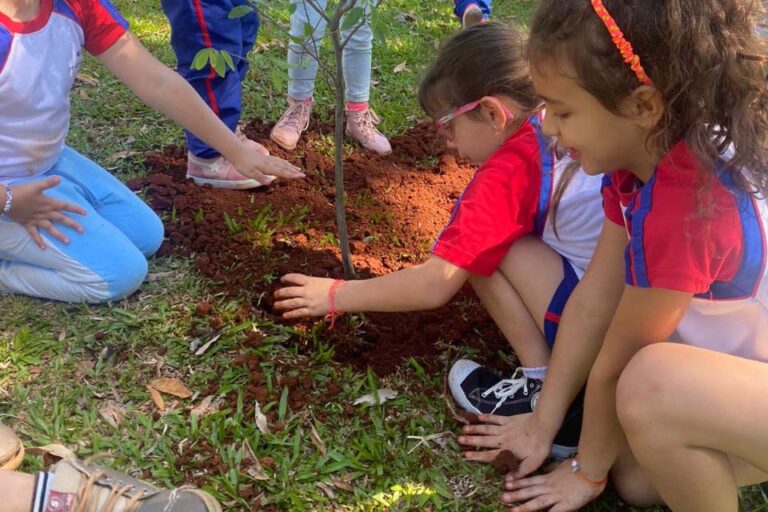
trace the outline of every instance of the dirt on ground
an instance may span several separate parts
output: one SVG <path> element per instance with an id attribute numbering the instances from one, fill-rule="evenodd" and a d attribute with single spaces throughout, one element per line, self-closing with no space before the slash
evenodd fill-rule
<path id="1" fill-rule="evenodd" d="M 185 149 L 171 146 L 148 158 L 149 175 L 130 184 L 134 190 L 145 190 L 150 206 L 163 214 L 167 239 L 159 253 L 193 257 L 198 272 L 210 280 L 214 291 L 243 302 L 243 317 L 255 310 L 281 323 L 272 307 L 272 294 L 279 285 L 279 276 L 291 272 L 334 278 L 343 278 L 335 215 L 334 165 L 331 156 L 318 150 L 318 138 L 330 136 L 330 125 L 314 123 L 295 151 L 287 152 L 268 140 L 271 124 L 255 120 L 244 129 L 245 135 L 265 145 L 273 155 L 284 157 L 306 171 L 306 180 L 277 181 L 268 188 L 246 191 L 226 190 L 198 186 L 185 178 Z M 453 206 L 475 170 L 450 152 L 429 125 L 419 125 L 392 139 L 393 153 L 384 157 L 357 149 L 347 153 L 344 165 L 348 223 L 353 262 L 361 279 L 379 276 L 422 262 L 429 256 L 429 248 L 449 218 Z M 324 329 L 323 340 L 334 345 L 336 360 L 362 368 L 370 365 L 380 376 L 389 373 L 411 357 L 427 368 L 445 368 L 439 356 L 451 347 L 472 346 L 493 361 L 498 350 L 507 350 L 500 333 L 467 285 L 448 305 L 432 311 L 390 314 L 370 313 L 339 318 L 333 330 Z M 309 330 L 316 320 L 293 322 L 299 329 Z M 210 315 L 210 306 L 204 303 L 195 308 L 198 315 Z M 211 314 L 212 327 L 221 320 Z M 308 343 L 307 336 L 296 342 Z"/>

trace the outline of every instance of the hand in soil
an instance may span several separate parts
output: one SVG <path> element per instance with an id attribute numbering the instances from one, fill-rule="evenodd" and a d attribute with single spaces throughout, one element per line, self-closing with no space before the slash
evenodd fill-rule
<path id="1" fill-rule="evenodd" d="M 13 194 L 12 206 L 8 214 L 11 219 L 21 224 L 40 248 L 45 249 L 46 245 L 39 231 L 44 230 L 56 239 L 65 244 L 69 243 L 68 237 L 58 229 L 54 223 L 66 226 L 80 233 L 84 232 L 83 227 L 71 217 L 67 216 L 62 212 L 69 212 L 86 215 L 85 211 L 79 206 L 44 195 L 43 191 L 57 186 L 60 182 L 60 177 L 50 177 L 43 180 L 11 187 Z M 6 197 L 5 188 L 3 188 L 0 203 L 4 204 Z"/>
<path id="2" fill-rule="evenodd" d="M 520 465 L 511 472 L 515 478 L 522 478 L 539 468 L 549 455 L 552 441 L 544 432 L 544 428 L 539 424 L 533 413 L 508 417 L 483 414 L 479 416 L 480 424 L 471 424 L 463 427 L 463 435 L 458 437 L 457 441 L 462 446 L 486 449 L 479 451 L 466 451 L 462 453 L 466 459 L 483 462 L 492 462 L 504 451 L 510 451 L 519 459 Z"/>
<path id="3" fill-rule="evenodd" d="M 541 510 L 555 510 L 563 512 L 578 511 L 585 505 L 599 496 L 604 490 L 604 485 L 599 488 L 593 487 L 581 480 L 570 468 L 570 459 L 560 464 L 555 470 L 550 473 L 523 479 L 517 479 L 508 474 L 505 480 L 504 487 L 505 491 L 502 496 L 502 501 L 506 504 L 518 504 L 510 509 L 511 512 L 529 512 Z"/>
<path id="4" fill-rule="evenodd" d="M 329 313 L 329 292 L 335 279 L 311 277 L 301 274 L 286 274 L 280 279 L 285 286 L 274 293 L 275 300 L 274 309 L 280 311 L 285 311 L 282 318 L 293 319 L 305 317 L 322 316 Z"/>
<path id="5" fill-rule="evenodd" d="M 242 143 L 240 151 L 236 159 L 231 160 L 235 167 L 240 173 L 265 185 L 269 184 L 274 180 L 270 176 L 288 179 L 304 178 L 305 174 L 299 168 L 280 158 L 269 155 L 259 151 L 253 151 L 251 144 Z"/>

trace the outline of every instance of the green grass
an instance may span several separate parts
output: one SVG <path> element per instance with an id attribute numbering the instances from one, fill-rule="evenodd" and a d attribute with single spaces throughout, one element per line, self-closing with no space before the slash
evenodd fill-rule
<path id="1" fill-rule="evenodd" d="M 205 487 L 222 500 L 229 510 L 250 510 L 253 499 L 243 491 L 250 490 L 280 510 L 498 510 L 499 477 L 486 467 L 462 462 L 452 436 L 429 437 L 456 429 L 444 403 L 444 372 L 428 375 L 416 364 L 404 365 L 399 372 L 382 380 L 333 364 L 321 329 L 303 334 L 254 316 L 243 320 L 237 313 L 239 305 L 209 294 L 209 286 L 194 273 L 189 261 L 166 257 L 151 261 L 151 280 L 127 301 L 101 306 L 59 304 L 12 296 L 0 297 L 0 419 L 14 427 L 28 446 L 62 443 L 74 448 L 81 456 L 107 452 L 114 466 L 164 485 L 183 483 L 190 463 L 186 454 L 209 457 L 208 444 L 218 454 L 224 469 L 204 476 Z M 182 141 L 181 130 L 142 104 L 92 59 L 87 57 L 73 101 L 73 126 L 68 140 L 73 147 L 113 170 L 123 180 L 143 173 L 140 154 Z M 422 115 L 413 99 L 420 75 L 434 54 L 436 42 L 457 27 L 448 2 L 412 2 L 388 0 L 381 7 L 389 29 L 386 47 L 375 46 L 372 102 L 383 118 L 382 130 L 392 135 L 403 131 Z M 250 55 L 252 70 L 246 85 L 244 120 L 256 117 L 275 119 L 285 106 L 285 92 L 270 81 L 270 62 L 284 58 L 280 33 L 268 25 L 261 30 L 259 50 Z M 115 1 L 145 45 L 163 61 L 173 66 L 167 23 L 155 0 L 119 0 Z M 257 430 L 252 405 L 241 400 L 250 369 L 235 361 L 243 357 L 255 357 L 274 392 L 262 408 L 286 427 L 267 436 Z M 158 415 L 144 386 L 157 375 L 178 377 L 202 395 L 178 402 L 166 415 Z M 189 351 L 196 334 L 208 330 L 206 320 L 195 315 L 195 307 L 201 300 L 214 304 L 223 320 L 219 339 L 201 356 Z M 307 392 L 308 407 L 295 410 L 290 405 L 294 392 L 277 385 L 277 373 L 310 375 L 317 390 Z M 217 413 L 195 421 L 188 410 L 201 401 L 212 382 L 218 395 L 239 396 Z M 535 3 L 531 0 L 497 0 L 497 19 L 525 24 Z M 395 388 L 400 396 L 380 406 L 350 408 L 350 401 L 379 387 Z M 265 468 L 267 481 L 249 477 L 248 444 L 259 458 L 270 457 L 275 464 Z M 758 488 L 744 492 L 743 507 L 750 511 L 768 510 L 768 499 Z M 114 428 L 99 413 L 110 400 L 123 406 L 124 419 Z M 631 510 L 609 496 L 589 508 L 596 511 Z M 328 86 L 318 80 L 318 113 L 331 108 Z M 240 341 L 255 328 L 266 336 L 263 345 L 245 348 Z M 341 393 L 329 401 L 323 394 L 328 381 L 341 384 Z M 39 469 L 40 459 L 27 457 L 23 470 Z M 416 21 L 403 23 L 395 18 L 403 11 L 412 12 Z M 310 432 L 313 425 L 326 448 L 324 455 Z M 315 347 L 308 353 L 298 349 L 301 338 Z M 394 73 L 395 66 L 406 61 L 408 72 Z M 116 158 L 124 152 L 138 152 L 138 157 Z M 432 440 L 421 443 L 410 435 Z"/>

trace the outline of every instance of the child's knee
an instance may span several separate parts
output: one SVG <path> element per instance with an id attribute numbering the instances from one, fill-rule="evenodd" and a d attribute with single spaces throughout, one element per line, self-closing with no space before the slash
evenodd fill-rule
<path id="1" fill-rule="evenodd" d="M 110 301 L 122 299 L 130 295 L 137 290 L 147 276 L 148 270 L 148 263 L 145 257 L 136 250 L 130 258 L 124 258 L 119 267 L 114 269 L 111 276 L 107 277 L 107 289 L 106 296 L 103 301 Z"/>
<path id="2" fill-rule="evenodd" d="M 668 390 L 675 372 L 674 360 L 670 358 L 668 353 L 672 346 L 666 343 L 661 343 L 648 346 L 642 349 L 632 358 L 623 371 L 619 379 L 616 391 L 616 404 L 618 416 L 624 430 L 629 434 L 634 431 L 642 431 L 649 427 L 658 412 L 664 409 L 662 402 Z"/>
<path id="3" fill-rule="evenodd" d="M 149 257 L 155 254 L 160 247 L 164 239 L 164 225 L 157 215 L 151 212 L 151 215 L 147 215 L 147 219 L 142 223 L 141 236 L 140 240 L 137 240 L 137 246 L 140 251 L 145 257 Z"/>

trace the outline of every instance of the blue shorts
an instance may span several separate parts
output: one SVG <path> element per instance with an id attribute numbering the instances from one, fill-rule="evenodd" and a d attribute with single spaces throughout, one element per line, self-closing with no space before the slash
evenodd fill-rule
<path id="1" fill-rule="evenodd" d="M 544 332 L 545 340 L 551 349 L 554 345 L 561 317 L 566 304 L 569 299 L 571 294 L 579 282 L 579 278 L 568 258 L 562 257 L 564 277 L 553 296 L 545 314 L 544 323 Z"/>

